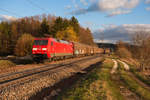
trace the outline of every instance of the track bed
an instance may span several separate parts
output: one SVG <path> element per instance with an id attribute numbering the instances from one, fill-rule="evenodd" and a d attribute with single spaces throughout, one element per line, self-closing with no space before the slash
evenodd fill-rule
<path id="1" fill-rule="evenodd" d="M 0 99 L 4 99 L 9 98 L 19 99 L 23 100 L 28 98 L 34 94 L 38 91 L 40 91 L 42 88 L 51 86 L 58 82 L 59 81 L 65 78 L 73 75 L 79 72 L 83 72 L 81 71 L 86 68 L 90 65 L 95 63 L 101 60 L 102 58 L 98 56 L 91 56 L 89 57 L 84 57 L 77 60 L 74 60 L 61 63 L 57 64 L 50 64 L 36 68 L 31 69 L 29 70 L 21 71 L 13 73 L 2 75 L 0 77 L 0 94 L 2 95 L 0 98 Z"/>

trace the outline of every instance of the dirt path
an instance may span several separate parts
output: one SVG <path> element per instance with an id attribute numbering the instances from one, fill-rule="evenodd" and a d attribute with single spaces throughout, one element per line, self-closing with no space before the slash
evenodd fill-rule
<path id="1" fill-rule="evenodd" d="M 147 89 L 150 90 L 150 87 L 138 79 L 133 73 L 129 72 L 127 73 L 137 82 L 142 86 Z M 122 61 L 118 60 L 120 62 L 123 64 L 125 69 L 128 70 L 129 70 L 129 65 Z"/>
<path id="2" fill-rule="evenodd" d="M 130 69 L 129 65 L 124 62 L 120 60 L 117 60 L 122 63 L 124 67 L 124 69 L 128 71 Z"/>
<path id="3" fill-rule="evenodd" d="M 116 60 L 112 59 L 114 63 L 113 67 L 111 71 L 111 74 L 115 73 L 118 67 L 118 62 Z"/>
<path id="4" fill-rule="evenodd" d="M 115 61 L 117 60 L 112 59 L 114 63 L 114 65 L 111 71 L 112 72 L 110 73 L 115 75 L 112 76 L 112 78 L 117 85 L 118 85 L 120 92 L 125 98 L 127 100 L 140 100 L 140 99 L 136 94 L 131 91 L 125 86 L 124 81 L 123 83 L 120 79 L 120 76 L 118 74 L 113 74 L 116 73 L 116 72 L 120 70 L 117 70 L 118 66 L 118 62 L 122 63 L 124 66 L 125 70 L 129 70 L 129 66 L 125 63 L 119 60 Z"/>

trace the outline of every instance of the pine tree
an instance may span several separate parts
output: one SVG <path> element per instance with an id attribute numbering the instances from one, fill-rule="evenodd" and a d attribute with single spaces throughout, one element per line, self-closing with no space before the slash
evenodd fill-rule
<path id="1" fill-rule="evenodd" d="M 51 34 L 54 36 L 52 37 L 56 37 L 56 33 L 59 31 L 63 30 L 63 19 L 60 17 L 56 18 L 56 19 L 53 26 L 52 25 Z"/>
<path id="2" fill-rule="evenodd" d="M 50 33 L 49 30 L 49 26 L 46 19 L 44 18 L 41 24 L 40 36 L 42 36 L 43 38 L 44 34 L 49 34 Z"/>
<path id="3" fill-rule="evenodd" d="M 79 27 L 80 27 L 77 19 L 73 16 L 73 18 L 72 16 L 70 20 L 70 24 L 74 29 L 77 34 L 79 31 Z"/>
<path id="4" fill-rule="evenodd" d="M 0 51 L 1 55 L 5 55 L 10 53 L 10 37 L 11 33 L 10 28 L 10 24 L 7 22 L 2 22 L 0 25 L 0 30 L 1 36 L 0 37 L 1 40 L 0 43 L 1 41 L 0 46 L 1 44 L 0 48 L 1 46 Z"/>

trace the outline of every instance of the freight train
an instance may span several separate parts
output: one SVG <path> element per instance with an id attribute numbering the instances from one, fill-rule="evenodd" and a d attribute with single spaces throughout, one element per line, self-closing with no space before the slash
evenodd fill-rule
<path id="1" fill-rule="evenodd" d="M 104 52 L 104 50 L 95 46 L 86 45 L 81 43 L 75 42 L 70 42 L 62 40 L 58 40 L 54 38 L 36 38 L 35 37 L 33 46 L 32 51 L 33 58 L 35 61 L 39 61 L 45 59 L 55 60 L 58 59 L 63 59 L 73 57 L 82 56 L 86 56 L 90 55 L 99 54 Z"/>

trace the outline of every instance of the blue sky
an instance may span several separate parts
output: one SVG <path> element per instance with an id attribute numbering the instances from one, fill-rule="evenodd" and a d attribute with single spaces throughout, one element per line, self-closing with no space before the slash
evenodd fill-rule
<path id="1" fill-rule="evenodd" d="M 9 18 L 13 17 L 17 18 L 21 17 L 38 15 L 43 13 L 50 14 L 63 17 L 70 18 L 71 16 L 75 16 L 79 21 L 82 26 L 87 27 L 88 27 L 94 32 L 101 29 L 102 30 L 107 29 L 108 31 L 108 26 L 111 27 L 109 26 L 115 25 L 119 27 L 123 25 L 124 24 L 140 25 L 141 24 L 149 25 L 150 23 L 150 0 L 1 0 L 0 3 L 0 17 L 5 17 L 9 16 Z M 0 18 L 1 21 L 5 18 Z M 107 28 L 105 27 L 103 26 L 107 26 Z"/>

